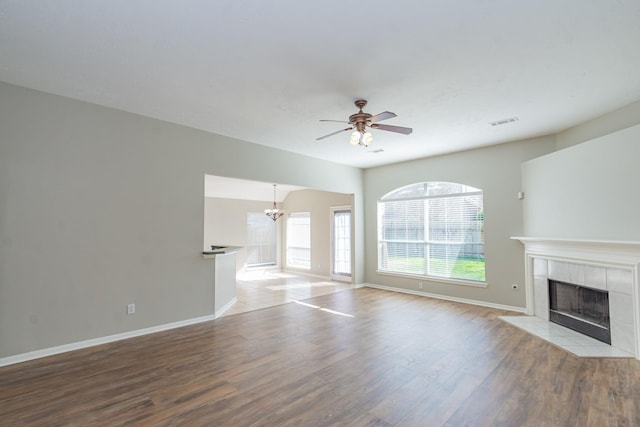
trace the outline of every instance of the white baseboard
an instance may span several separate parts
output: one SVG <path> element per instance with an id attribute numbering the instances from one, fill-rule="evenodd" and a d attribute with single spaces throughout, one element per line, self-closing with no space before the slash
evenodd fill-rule
<path id="1" fill-rule="evenodd" d="M 301 271 L 285 269 L 286 270 L 282 270 L 283 272 L 297 275 L 304 276 L 321 279 L 329 281 L 332 279 L 329 276 L 319 275 L 309 273 Z"/>
<path id="2" fill-rule="evenodd" d="M 237 297 L 234 297 L 231 301 L 224 305 L 220 310 L 216 311 L 215 316 L 216 319 L 220 317 L 238 301 Z"/>
<path id="3" fill-rule="evenodd" d="M 404 289 L 369 283 L 363 283 L 362 286 L 384 290 L 409 294 L 456 302 L 486 307 L 517 312 L 525 314 L 526 308 L 499 304 L 488 302 L 461 298 L 438 294 L 431 293 L 420 291 Z"/>
<path id="4" fill-rule="evenodd" d="M 7 357 L 0 358 L 0 367 L 28 361 L 49 356 L 117 341 L 168 330 L 204 322 L 214 320 L 215 316 L 210 315 L 147 328 L 107 336 L 78 342 L 43 349 L 29 352 Z"/>

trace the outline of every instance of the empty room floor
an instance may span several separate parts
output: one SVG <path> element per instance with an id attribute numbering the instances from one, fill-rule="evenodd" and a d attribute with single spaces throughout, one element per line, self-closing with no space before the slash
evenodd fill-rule
<path id="1" fill-rule="evenodd" d="M 289 273 L 273 269 L 264 269 L 239 273 L 237 280 L 236 287 L 238 301 L 228 310 L 222 316 L 231 315 L 301 300 L 354 288 L 351 283 L 340 282 Z"/>
<path id="2" fill-rule="evenodd" d="M 464 426 L 640 426 L 640 362 L 634 359 L 580 358 L 499 319 L 506 311 L 368 288 L 356 288 L 229 316 L 206 322 L 0 368 L 0 424 L 9 426 L 98 425 L 174 426 L 179 425 L 226 426 L 381 426 L 385 427 Z"/>

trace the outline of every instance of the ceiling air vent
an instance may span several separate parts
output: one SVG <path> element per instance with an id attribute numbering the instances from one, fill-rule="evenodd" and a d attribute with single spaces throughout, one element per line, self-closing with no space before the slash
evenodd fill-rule
<path id="1" fill-rule="evenodd" d="M 495 121 L 489 122 L 490 125 L 496 127 L 494 126 L 504 125 L 510 123 L 516 122 L 519 120 L 518 117 L 512 117 L 508 118 Z"/>

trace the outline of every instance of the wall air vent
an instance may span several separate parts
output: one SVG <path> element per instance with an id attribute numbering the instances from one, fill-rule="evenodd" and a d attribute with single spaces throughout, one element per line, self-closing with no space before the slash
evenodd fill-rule
<path id="1" fill-rule="evenodd" d="M 518 117 L 512 117 L 508 118 L 495 121 L 489 122 L 490 125 L 495 127 L 496 126 L 504 125 L 510 123 L 516 122 L 519 121 Z"/>

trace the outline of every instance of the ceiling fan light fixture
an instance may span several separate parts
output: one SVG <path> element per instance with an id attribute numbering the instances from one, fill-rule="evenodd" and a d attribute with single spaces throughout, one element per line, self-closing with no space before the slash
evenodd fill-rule
<path id="1" fill-rule="evenodd" d="M 350 144 L 355 146 L 359 144 L 361 135 L 360 132 L 356 131 L 354 131 L 351 135 L 349 140 Z"/>
<path id="2" fill-rule="evenodd" d="M 372 143 L 373 139 L 373 135 L 369 132 L 367 131 L 362 134 L 362 144 L 366 147 L 367 147 Z"/>
<path id="3" fill-rule="evenodd" d="M 363 107 L 367 104 L 367 100 L 359 99 L 355 101 L 355 105 L 359 108 L 358 112 L 349 116 L 349 120 L 346 122 L 334 120 L 320 120 L 323 121 L 334 121 L 348 123 L 350 126 L 323 136 L 316 138 L 316 140 L 321 140 L 342 132 L 348 131 L 352 131 L 349 140 L 350 144 L 354 146 L 361 146 L 368 147 L 373 141 L 373 137 L 368 128 L 398 133 L 408 135 L 412 133 L 412 128 L 377 123 L 381 121 L 396 117 L 395 113 L 387 111 L 374 115 L 364 112 Z"/>

